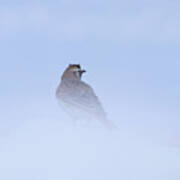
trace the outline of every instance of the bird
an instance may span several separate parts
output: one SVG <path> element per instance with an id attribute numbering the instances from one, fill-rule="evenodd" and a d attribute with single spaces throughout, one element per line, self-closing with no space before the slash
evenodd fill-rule
<path id="1" fill-rule="evenodd" d="M 80 64 L 69 64 L 68 66 L 62 74 L 60 83 L 57 88 L 56 93 L 56 97 L 58 101 L 61 106 L 71 117 L 75 122 L 80 119 L 91 120 L 95 119 L 100 121 L 105 127 L 110 128 L 115 128 L 114 124 L 107 119 L 107 116 L 98 97 L 96 95 L 93 89 L 90 85 L 83 81 L 82 80 L 82 75 L 87 71 L 83 69 L 82 69 Z"/>

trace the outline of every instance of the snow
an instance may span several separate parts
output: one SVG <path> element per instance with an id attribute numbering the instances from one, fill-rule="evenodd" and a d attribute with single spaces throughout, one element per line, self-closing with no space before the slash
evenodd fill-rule
<path id="1" fill-rule="evenodd" d="M 180 150 L 179 148 L 155 142 L 150 141 L 145 137 L 140 136 L 126 129 L 120 128 L 118 130 L 110 131 L 98 125 L 80 124 L 74 126 L 68 118 L 63 113 L 59 113 L 60 117 L 64 119 L 47 116 L 47 118 L 33 117 L 27 117 L 26 121 L 18 126 L 6 136 L 1 137 L 0 156 L 0 179 L 7 180 L 13 179 L 22 180 L 42 179 L 43 180 L 55 179 L 72 180 L 76 179 L 79 180 L 93 180 L 91 179 L 97 180 L 101 179 L 106 180 L 112 179 L 117 180 L 121 179 L 126 180 L 145 180 L 161 180 L 178 180 L 180 177 Z"/>

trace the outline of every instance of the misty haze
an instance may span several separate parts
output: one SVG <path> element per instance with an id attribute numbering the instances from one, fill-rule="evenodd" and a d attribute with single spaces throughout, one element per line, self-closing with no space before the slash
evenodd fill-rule
<path id="1" fill-rule="evenodd" d="M 118 180 L 180 180 L 180 110 L 180 90 L 179 75 L 180 57 L 179 53 L 180 33 L 179 12 L 180 1 L 141 1 L 137 0 L 117 1 L 84 1 L 80 0 L 74 1 L 41 1 L 7 0 L 0 2 L 0 79 L 1 83 L 0 120 L 0 179 L 5 180 Z"/>

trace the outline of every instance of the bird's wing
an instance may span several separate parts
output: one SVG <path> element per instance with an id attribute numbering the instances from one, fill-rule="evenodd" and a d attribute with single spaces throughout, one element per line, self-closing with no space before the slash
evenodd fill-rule
<path id="1" fill-rule="evenodd" d="M 70 114 L 75 114 L 75 117 L 86 117 L 86 119 L 88 114 L 88 118 L 96 118 L 102 122 L 106 127 L 115 129 L 113 128 L 117 127 L 107 119 L 106 114 L 98 98 L 95 94 L 94 91 L 89 85 L 82 81 L 78 81 L 80 82 L 74 82 L 73 88 L 65 88 L 65 90 L 57 96 L 60 98 L 62 103 L 66 106 Z M 71 113 L 74 112 L 76 113 Z"/>
<path id="2" fill-rule="evenodd" d="M 75 87 L 74 91 L 74 95 L 72 95 L 72 98 L 76 105 L 83 108 L 90 113 L 94 113 L 94 115 L 105 118 L 106 116 L 106 115 L 100 102 L 98 98 L 95 94 L 94 91 L 89 85 L 82 81 L 80 81 L 78 85 Z"/>

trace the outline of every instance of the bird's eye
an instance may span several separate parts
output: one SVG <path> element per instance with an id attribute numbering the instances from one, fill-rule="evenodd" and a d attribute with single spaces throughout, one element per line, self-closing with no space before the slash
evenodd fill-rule
<path id="1" fill-rule="evenodd" d="M 81 70 L 78 68 L 73 68 L 73 72 L 79 72 Z"/>

